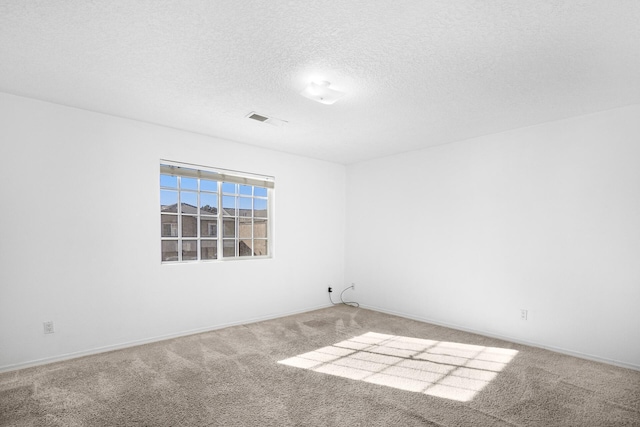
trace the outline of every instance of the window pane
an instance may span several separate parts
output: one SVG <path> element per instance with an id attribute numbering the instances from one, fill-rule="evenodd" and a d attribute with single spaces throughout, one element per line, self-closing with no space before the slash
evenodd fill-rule
<path id="1" fill-rule="evenodd" d="M 256 219 L 253 226 L 254 238 L 266 238 L 267 236 L 267 220 L 260 219 Z"/>
<path id="2" fill-rule="evenodd" d="M 217 221 L 215 218 L 211 218 L 201 217 L 201 237 L 217 237 Z"/>
<path id="3" fill-rule="evenodd" d="M 216 181 L 201 179 L 200 182 L 200 190 L 203 191 L 210 191 L 217 192 L 218 182 Z"/>
<path id="4" fill-rule="evenodd" d="M 268 255 L 268 240 L 264 240 L 260 239 L 261 240 L 255 240 L 254 238 L 253 244 L 253 248 L 254 256 L 264 256 Z"/>
<path id="5" fill-rule="evenodd" d="M 254 216 L 259 217 L 267 217 L 267 200 L 265 199 L 254 199 Z"/>
<path id="6" fill-rule="evenodd" d="M 251 256 L 253 255 L 252 246 L 251 248 L 252 244 L 251 238 L 247 240 L 243 240 L 239 241 L 239 256 L 242 257 Z"/>
<path id="7" fill-rule="evenodd" d="M 251 239 L 252 237 L 252 222 L 250 218 L 241 218 L 243 217 L 239 218 L 239 237 L 242 238 L 246 238 Z"/>
<path id="8" fill-rule="evenodd" d="M 240 210 L 240 215 L 243 216 L 251 216 L 251 211 L 253 206 L 252 201 L 254 199 L 247 197 L 239 197 L 238 200 L 238 206 Z"/>
<path id="9" fill-rule="evenodd" d="M 162 175 L 161 173 L 160 178 L 160 185 L 163 187 L 177 188 L 177 178 L 176 176 L 166 175 Z"/>
<path id="10" fill-rule="evenodd" d="M 217 214 L 218 200 L 217 194 L 201 193 L 200 196 L 200 200 L 201 214 L 213 214 L 213 215 Z"/>
<path id="11" fill-rule="evenodd" d="M 252 186 L 244 185 L 240 185 L 240 194 L 248 195 L 252 195 Z"/>
<path id="12" fill-rule="evenodd" d="M 182 237 L 197 237 L 197 217 L 194 216 L 182 215 Z"/>
<path id="13" fill-rule="evenodd" d="M 205 260 L 210 259 L 217 259 L 217 240 L 201 240 L 201 259 Z"/>
<path id="14" fill-rule="evenodd" d="M 236 220 L 234 219 L 228 218 L 230 219 L 224 219 L 224 236 L 222 237 L 235 237 L 235 224 Z"/>
<path id="15" fill-rule="evenodd" d="M 197 260 L 197 240 L 182 240 L 182 260 Z"/>
<path id="16" fill-rule="evenodd" d="M 254 195 L 256 196 L 267 197 L 267 188 L 259 187 L 254 187 Z"/>
<path id="17" fill-rule="evenodd" d="M 237 194 L 237 189 L 238 185 L 233 183 L 231 183 L 223 182 L 222 187 L 223 193 L 233 194 Z"/>
<path id="18" fill-rule="evenodd" d="M 178 242 L 173 240 L 163 240 L 161 245 L 162 255 L 162 261 L 178 261 Z"/>
<path id="19" fill-rule="evenodd" d="M 178 237 L 178 215 L 161 215 L 161 237 Z"/>
<path id="20" fill-rule="evenodd" d="M 182 213 L 197 214 L 197 193 L 193 192 L 189 192 L 181 191 L 180 195 L 181 199 L 181 205 Z"/>
<path id="21" fill-rule="evenodd" d="M 236 216 L 236 197 L 230 196 L 223 196 L 223 214 L 226 215 L 232 216 Z"/>
<path id="22" fill-rule="evenodd" d="M 161 212 L 170 212 L 177 213 L 178 193 L 175 191 L 161 190 L 160 195 L 161 208 Z"/>
<path id="23" fill-rule="evenodd" d="M 223 257 L 235 257 L 235 240 L 224 240 L 223 243 Z"/>
<path id="24" fill-rule="evenodd" d="M 197 180 L 198 179 L 194 178 L 181 177 L 181 180 L 180 185 L 181 189 L 197 190 L 198 189 L 197 184 Z"/>

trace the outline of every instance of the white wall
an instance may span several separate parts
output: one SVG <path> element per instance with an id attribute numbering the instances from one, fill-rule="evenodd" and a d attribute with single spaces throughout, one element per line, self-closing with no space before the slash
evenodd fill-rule
<path id="1" fill-rule="evenodd" d="M 358 300 L 368 307 L 484 333 L 640 368 L 640 161 L 640 105 L 521 129 L 353 165 L 347 168 L 347 281 L 358 283 Z M 529 310 L 529 321 L 519 320 L 522 308 Z"/>
<path id="2" fill-rule="evenodd" d="M 351 295 L 365 306 L 640 368 L 640 198 L 640 106 L 633 106 L 357 164 L 346 167 L 184 132 L 0 93 L 0 219 L 0 370 L 190 332 L 327 306 L 326 286 L 357 282 L 357 292 Z M 275 258 L 266 260 L 160 265 L 159 258 L 158 165 L 161 158 L 276 176 Z M 44 336 L 41 322 L 54 320 L 56 333 Z M 529 309 L 529 321 L 519 320 L 520 308 Z"/>
<path id="3" fill-rule="evenodd" d="M 139 122 L 117 118 L 0 93 L 0 206 L 0 371 L 33 363 L 193 331 L 303 311 L 327 305 L 326 285 L 344 283 L 345 167 Z M 159 166 L 160 158 L 275 176 L 275 257 L 267 260 L 235 261 L 165 265 L 160 264 Z M 54 321 L 56 333 L 44 336 L 42 321 Z"/>

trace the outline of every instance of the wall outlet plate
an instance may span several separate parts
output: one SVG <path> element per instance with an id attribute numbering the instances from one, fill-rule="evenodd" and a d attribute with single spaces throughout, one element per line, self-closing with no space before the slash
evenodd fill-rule
<path id="1" fill-rule="evenodd" d="M 47 322 L 43 322 L 44 334 L 53 334 L 54 332 L 54 326 L 53 321 L 45 321 Z"/>

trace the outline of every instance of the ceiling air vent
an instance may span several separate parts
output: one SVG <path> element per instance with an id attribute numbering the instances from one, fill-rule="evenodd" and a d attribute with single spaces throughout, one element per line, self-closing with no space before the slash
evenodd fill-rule
<path id="1" fill-rule="evenodd" d="M 257 114 L 256 112 L 250 112 L 246 117 L 250 119 L 269 124 L 275 126 L 281 126 L 287 123 L 289 123 L 288 122 L 284 120 L 266 116 L 261 114 Z"/>
<path id="2" fill-rule="evenodd" d="M 255 113 L 250 113 L 250 114 L 248 117 L 248 118 L 262 122 L 269 120 L 269 118 Z"/>

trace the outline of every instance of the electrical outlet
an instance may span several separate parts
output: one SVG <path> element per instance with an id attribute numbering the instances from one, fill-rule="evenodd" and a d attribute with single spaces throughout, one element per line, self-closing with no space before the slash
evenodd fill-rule
<path id="1" fill-rule="evenodd" d="M 48 321 L 43 323 L 44 330 L 44 334 L 53 334 L 54 332 L 54 326 L 53 321 Z"/>
<path id="2" fill-rule="evenodd" d="M 521 309 L 521 320 L 525 320 L 526 321 L 528 317 L 528 310 L 524 309 Z"/>
<path id="3" fill-rule="evenodd" d="M 353 283 L 352 282 L 351 287 L 355 292 L 355 283 Z"/>
<path id="4" fill-rule="evenodd" d="M 328 287 L 328 292 L 331 293 L 332 293 L 332 287 Z"/>

